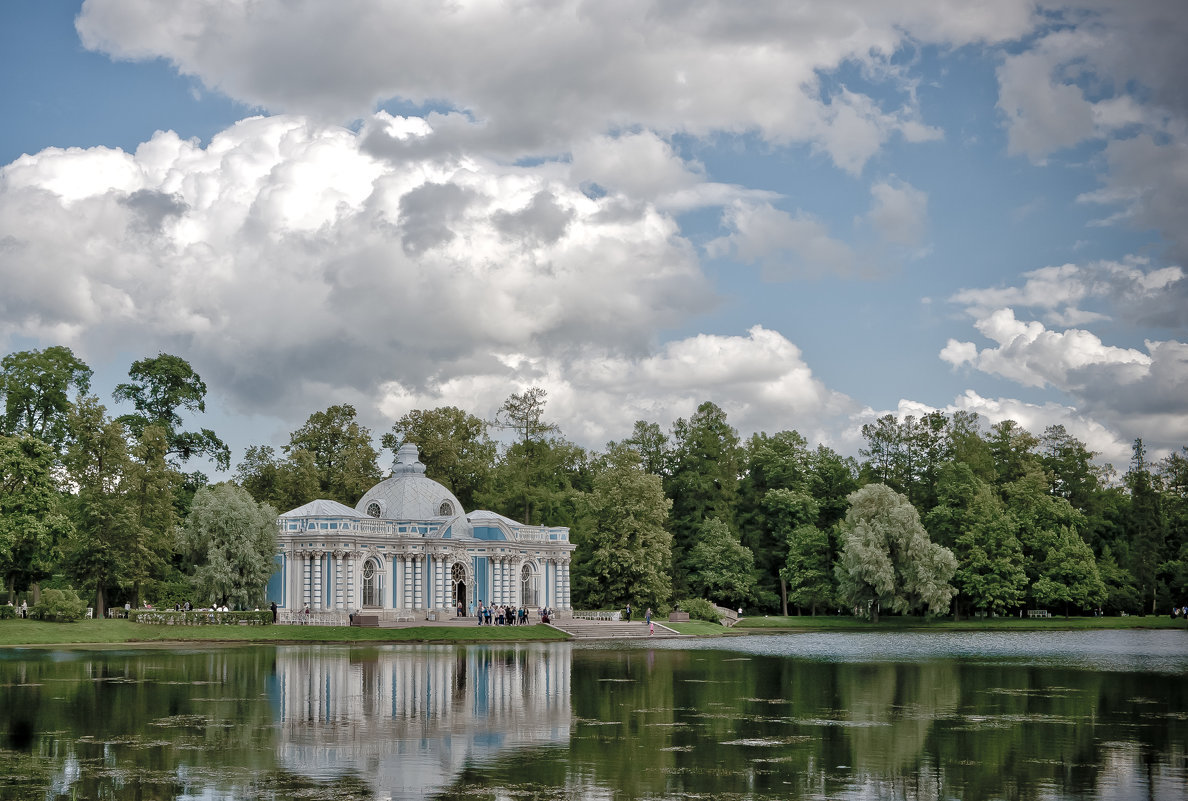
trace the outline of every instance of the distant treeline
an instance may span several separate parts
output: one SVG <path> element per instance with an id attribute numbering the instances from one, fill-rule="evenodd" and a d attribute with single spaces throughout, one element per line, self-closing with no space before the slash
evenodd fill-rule
<path id="1" fill-rule="evenodd" d="M 448 486 L 467 510 L 486 508 L 531 524 L 569 526 L 578 548 L 572 570 L 575 607 L 619 607 L 627 602 L 664 609 L 680 598 L 699 597 L 757 612 L 902 611 L 1011 614 L 1032 606 L 1073 613 L 1164 613 L 1188 601 L 1188 448 L 1151 463 L 1139 439 L 1123 476 L 1098 466 L 1086 446 L 1058 425 L 1034 435 L 1009 420 L 986 427 L 975 413 L 886 416 L 863 427 L 862 461 L 810 443 L 793 429 L 741 439 L 720 407 L 709 401 L 665 431 L 656 423 L 638 420 L 629 436 L 596 452 L 571 443 L 546 416 L 546 392 L 534 388 L 509 397 L 492 421 L 452 406 L 408 412 L 380 437 L 381 448 L 395 452 L 404 441 L 417 444 L 428 476 Z M 136 411 L 113 420 L 89 391 L 90 370 L 65 347 L 9 354 L 0 364 L 4 440 L 0 444 L 0 572 L 11 592 L 41 582 L 71 583 L 93 596 L 169 603 L 195 590 L 209 555 L 184 536 L 192 503 L 207 477 L 184 469 L 196 457 L 229 465 L 227 446 L 210 430 L 182 431 L 182 414 L 203 412 L 206 386 L 183 359 L 166 354 L 136 362 L 114 395 Z M 384 475 L 373 435 L 345 403 L 312 414 L 281 448 L 250 446 L 234 472 L 234 482 L 259 503 L 283 511 L 322 497 L 352 505 Z M 44 482 L 31 481 L 28 459 L 44 464 Z M 502 446 L 490 436 L 496 427 L 511 432 Z M 98 496 L 120 509 L 96 508 Z"/>

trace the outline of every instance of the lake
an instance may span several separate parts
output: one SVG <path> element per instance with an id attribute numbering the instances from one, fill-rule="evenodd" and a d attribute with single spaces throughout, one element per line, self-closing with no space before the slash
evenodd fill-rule
<path id="1" fill-rule="evenodd" d="M 444 798 L 765 799 L 1188 799 L 1188 632 L 1091 631 L 1038 633 L 815 633 L 607 644 L 199 646 L 86 649 L 0 649 L 0 799 L 351 799 Z"/>

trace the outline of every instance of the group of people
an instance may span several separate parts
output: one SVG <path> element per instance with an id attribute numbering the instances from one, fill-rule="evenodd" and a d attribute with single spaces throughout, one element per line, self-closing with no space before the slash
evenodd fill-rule
<path id="1" fill-rule="evenodd" d="M 528 621 L 528 610 L 524 607 L 516 608 L 508 605 L 490 606 L 485 606 L 480 599 L 477 610 L 478 625 L 526 625 Z M 548 622 L 548 609 L 542 609 L 542 622 Z M 459 616 L 461 616 L 461 608 L 459 608 Z"/>

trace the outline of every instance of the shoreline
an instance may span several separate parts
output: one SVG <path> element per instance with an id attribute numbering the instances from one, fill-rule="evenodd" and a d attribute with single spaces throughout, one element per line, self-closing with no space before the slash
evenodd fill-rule
<path id="1" fill-rule="evenodd" d="M 124 646 L 231 645 L 254 644 L 298 645 L 306 643 L 329 644 L 388 644 L 392 643 L 465 644 L 581 641 L 556 628 L 539 624 L 526 627 L 425 626 L 417 625 L 394 628 L 272 625 L 263 627 L 211 626 L 177 627 L 135 623 L 124 620 L 97 620 L 61 623 L 17 619 L 0 621 L 0 648 L 18 648 Z M 723 637 L 770 634 L 932 631 L 939 632 L 1031 632 L 1111 630 L 1188 630 L 1188 620 L 1163 617 L 1013 619 L 967 620 L 904 618 L 886 618 L 877 623 L 845 617 L 744 618 L 733 629 L 696 621 L 685 624 L 667 624 L 683 635 L 698 637 Z"/>

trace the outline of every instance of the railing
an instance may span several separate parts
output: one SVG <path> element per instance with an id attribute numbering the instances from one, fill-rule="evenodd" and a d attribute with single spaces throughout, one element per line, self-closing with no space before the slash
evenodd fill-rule
<path id="1" fill-rule="evenodd" d="M 573 619 L 580 620 L 607 621 L 619 621 L 621 618 L 621 612 L 608 610 L 574 610 L 570 615 Z"/>
<path id="2" fill-rule="evenodd" d="M 727 627 L 731 627 L 737 623 L 739 619 L 739 615 L 736 610 L 730 609 L 715 605 L 715 609 L 720 619 L 721 624 Z"/>

